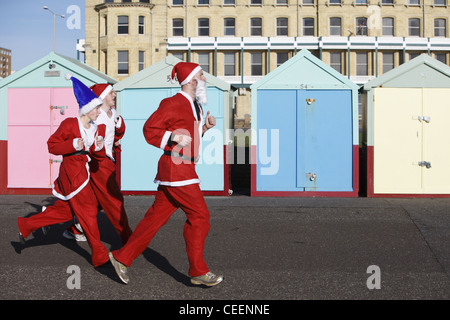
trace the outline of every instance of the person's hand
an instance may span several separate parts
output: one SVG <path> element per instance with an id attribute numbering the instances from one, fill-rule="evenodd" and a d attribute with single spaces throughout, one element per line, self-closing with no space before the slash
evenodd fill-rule
<path id="1" fill-rule="evenodd" d="M 97 149 L 101 149 L 103 146 L 103 138 L 101 136 L 97 136 L 96 139 L 96 145 Z"/>
<path id="2" fill-rule="evenodd" d="M 207 130 L 215 126 L 216 124 L 216 120 L 214 116 L 210 116 L 210 111 L 208 111 L 206 116 L 205 119 L 205 124 L 206 130 Z"/>
<path id="3" fill-rule="evenodd" d="M 181 148 L 183 148 L 191 143 L 192 139 L 190 136 L 179 134 L 174 134 L 172 138 L 172 140 L 178 144 Z"/>
<path id="4" fill-rule="evenodd" d="M 77 142 L 78 149 L 82 149 L 80 150 L 84 149 L 84 140 L 81 138 L 79 138 Z"/>

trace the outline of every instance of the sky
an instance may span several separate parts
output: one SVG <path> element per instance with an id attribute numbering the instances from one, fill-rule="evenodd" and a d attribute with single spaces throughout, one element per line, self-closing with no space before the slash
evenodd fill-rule
<path id="1" fill-rule="evenodd" d="M 77 53 L 76 49 L 77 39 L 85 39 L 85 0 L 0 0 L 0 47 L 12 50 L 11 67 L 12 71 L 17 71 L 23 68 L 45 56 L 53 50 L 53 15 L 50 11 L 42 9 L 45 5 L 56 14 L 65 15 L 64 19 L 56 15 L 55 24 L 55 52 L 73 58 L 77 58 Z M 81 60 L 84 56 L 81 52 L 80 56 Z"/>

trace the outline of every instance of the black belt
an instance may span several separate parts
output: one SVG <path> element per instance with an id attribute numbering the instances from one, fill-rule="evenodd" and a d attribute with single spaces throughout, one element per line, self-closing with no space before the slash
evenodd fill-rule
<path id="1" fill-rule="evenodd" d="M 197 161 L 197 157 L 190 157 L 177 153 L 177 152 L 165 150 L 164 152 L 164 156 L 165 155 L 176 157 L 193 162 L 195 162 Z"/>
<path id="2" fill-rule="evenodd" d="M 64 155 L 62 156 L 64 157 L 79 155 L 87 155 L 90 153 L 87 151 L 77 151 L 72 153 Z"/>

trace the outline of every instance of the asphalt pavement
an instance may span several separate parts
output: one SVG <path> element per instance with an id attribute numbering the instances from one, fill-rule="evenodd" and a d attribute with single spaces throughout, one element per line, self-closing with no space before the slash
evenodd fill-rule
<path id="1" fill-rule="evenodd" d="M 17 218 L 38 213 L 43 205 L 51 205 L 55 199 L 51 196 L 27 195 L 0 195 L 1 242 L 0 283 L 0 300 L 118 300 L 175 301 L 179 304 L 185 301 L 228 301 L 264 301 L 269 304 L 285 300 L 450 300 L 450 199 L 342 198 L 269 198 L 238 195 L 227 197 L 206 197 L 211 216 L 211 228 L 206 242 L 205 259 L 212 272 L 224 274 L 224 281 L 217 286 L 209 288 L 191 285 L 187 274 L 188 264 L 183 236 L 184 214 L 181 210 L 176 211 L 167 224 L 162 227 L 148 247 L 133 263 L 129 270 L 130 284 L 121 284 L 111 265 L 95 268 L 91 265 L 89 245 L 65 239 L 62 234 L 70 222 L 52 226 L 45 237 L 40 230 L 29 236 L 25 245 L 21 245 L 18 240 Z M 133 230 L 153 202 L 153 196 L 125 196 L 125 206 Z M 98 218 L 103 243 L 110 251 L 120 247 L 121 242 L 104 213 L 100 211 Z M 216 312 L 223 314 L 249 312 L 230 307 Z M 192 308 L 193 313 L 207 311 Z"/>

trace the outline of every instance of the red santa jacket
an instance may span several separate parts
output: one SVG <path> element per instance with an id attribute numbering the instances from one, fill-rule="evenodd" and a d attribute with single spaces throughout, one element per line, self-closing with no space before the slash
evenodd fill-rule
<path id="1" fill-rule="evenodd" d="M 97 126 L 91 122 L 92 129 L 88 132 L 93 136 L 88 139 L 87 134 L 78 118 L 66 118 L 60 125 L 53 135 L 51 135 L 47 142 L 49 152 L 55 155 L 63 155 L 63 160 L 60 167 L 58 178 L 55 180 L 52 192 L 53 195 L 63 200 L 68 200 L 74 196 L 84 188 L 88 184 L 90 176 L 88 161 L 93 157 L 100 159 L 106 156 L 104 146 L 99 150 L 95 151 L 96 147 L 94 142 L 88 149 L 90 155 L 82 154 L 70 155 L 78 151 L 75 148 L 76 143 L 74 139 L 83 138 L 86 144 L 87 140 L 95 141 L 95 137 L 99 136 L 104 137 L 105 125 Z"/>
<path id="2" fill-rule="evenodd" d="M 192 98 L 187 94 L 181 91 L 174 96 L 162 100 L 158 108 L 149 118 L 144 125 L 143 131 L 145 139 L 148 143 L 165 151 L 158 163 L 158 171 L 155 179 L 155 183 L 168 186 L 183 186 L 200 182 L 195 170 L 195 161 L 189 160 L 188 159 L 198 158 L 202 126 L 202 114 L 203 112 L 200 106 L 200 120 L 197 119 L 195 107 Z M 179 134 L 188 135 L 193 139 L 190 144 L 183 148 L 172 142 L 170 138 L 172 134 Z M 171 152 L 184 156 L 184 159 L 170 155 Z"/>

